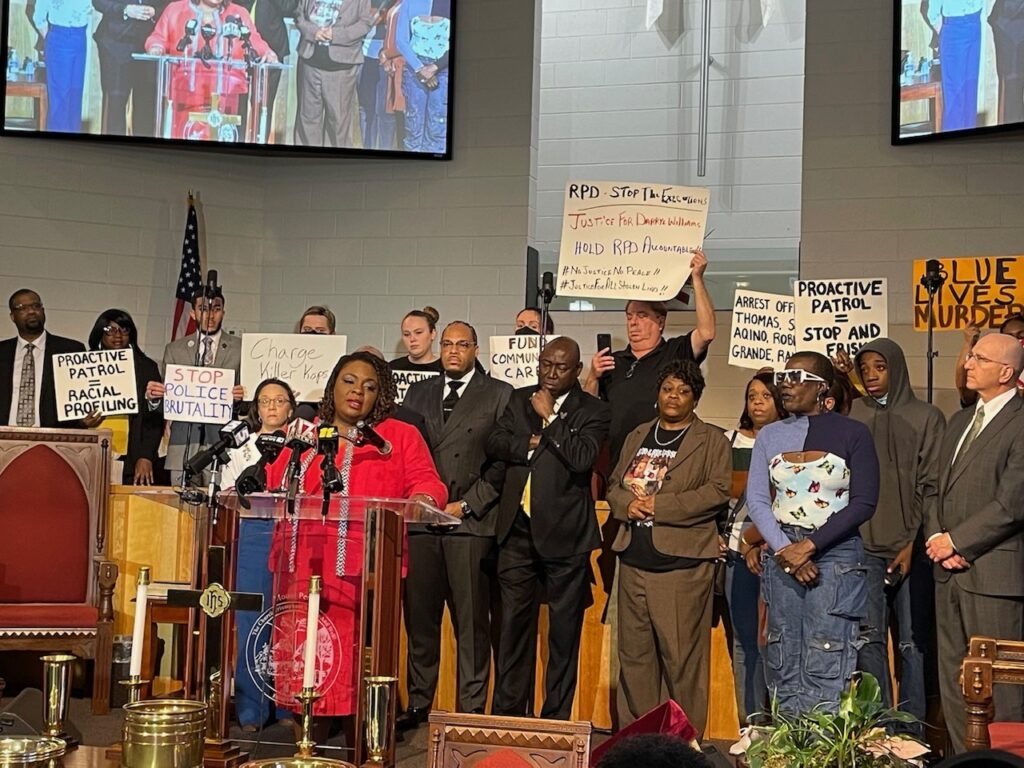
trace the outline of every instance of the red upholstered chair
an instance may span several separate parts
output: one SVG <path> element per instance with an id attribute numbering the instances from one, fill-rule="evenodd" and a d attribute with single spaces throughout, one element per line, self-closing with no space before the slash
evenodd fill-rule
<path id="1" fill-rule="evenodd" d="M 429 715 L 428 768 L 588 768 L 592 727 L 590 723 L 451 713 L 436 711 Z"/>
<path id="2" fill-rule="evenodd" d="M 27 429 L 0 427 L 0 558 L 0 650 L 64 651 L 94 661 L 93 713 L 102 714 L 109 711 L 113 616 L 112 597 L 117 575 L 117 565 L 105 561 L 105 531 L 110 484 L 110 430 Z"/>
<path id="3" fill-rule="evenodd" d="M 981 637 L 971 637 L 969 651 L 962 664 L 961 681 L 967 721 L 966 726 L 965 743 L 968 750 L 1000 749 L 1024 757 L 1024 723 L 1010 722 L 993 722 L 993 685 L 998 684 L 1024 684 L 1024 642 Z"/>

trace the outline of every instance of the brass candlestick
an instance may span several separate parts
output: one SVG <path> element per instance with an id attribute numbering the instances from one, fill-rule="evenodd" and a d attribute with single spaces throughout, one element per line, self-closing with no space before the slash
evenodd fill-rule
<path id="1" fill-rule="evenodd" d="M 303 688 L 297 697 L 302 706 L 302 737 L 297 743 L 298 752 L 295 753 L 295 757 L 304 758 L 313 757 L 316 744 L 312 737 L 313 708 L 315 703 L 322 695 L 313 688 Z"/>
<path id="2" fill-rule="evenodd" d="M 128 679 L 119 681 L 120 685 L 124 686 L 128 689 L 129 703 L 138 703 L 141 699 L 142 688 L 151 681 L 142 679 L 140 675 L 131 675 Z"/>
<path id="3" fill-rule="evenodd" d="M 44 699 L 43 706 L 44 736 L 62 739 L 67 743 L 69 748 L 78 745 L 65 731 L 64 724 L 68 712 L 70 697 L 70 681 L 71 663 L 75 661 L 75 656 L 67 654 L 52 654 L 41 657 L 44 669 Z"/>
<path id="4" fill-rule="evenodd" d="M 311 687 L 305 687 L 296 697 L 302 706 L 302 736 L 296 745 L 298 750 L 292 758 L 270 758 L 252 761 L 243 764 L 240 768 L 357 768 L 352 763 L 314 755 L 316 744 L 312 737 L 313 708 L 315 703 L 323 695 Z"/>

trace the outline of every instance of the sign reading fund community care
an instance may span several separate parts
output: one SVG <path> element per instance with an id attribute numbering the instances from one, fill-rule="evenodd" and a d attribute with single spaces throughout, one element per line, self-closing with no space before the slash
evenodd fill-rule
<path id="1" fill-rule="evenodd" d="M 601 182 L 568 182 L 566 190 L 556 290 L 559 295 L 619 299 L 669 300 L 676 296 L 690 275 L 691 254 L 703 243 L 710 196 L 709 189 L 648 183 Z"/>
<path id="2" fill-rule="evenodd" d="M 887 282 L 886 278 L 857 278 L 859 279 L 797 280 L 795 292 L 795 315 L 797 330 L 797 349 L 816 351 L 831 357 L 841 350 L 853 356 L 860 347 L 877 338 L 888 335 Z"/>
<path id="3" fill-rule="evenodd" d="M 259 383 L 268 378 L 279 378 L 290 385 L 299 401 L 314 402 L 322 399 L 326 382 L 337 361 L 347 353 L 347 336 L 312 334 L 275 334 L 247 333 L 242 335 L 241 383 L 247 393 L 254 393 Z"/>
<path id="4" fill-rule="evenodd" d="M 134 355 L 132 349 L 123 349 L 73 353 L 54 354 L 54 381 L 58 418 L 63 421 L 83 418 L 97 411 L 105 416 L 137 413 L 139 408 L 135 376 Z"/>
<path id="5" fill-rule="evenodd" d="M 538 384 L 538 363 L 540 351 L 540 335 L 529 335 L 495 336 L 490 337 L 490 350 L 489 373 L 494 378 L 506 382 L 516 388 Z"/>
<path id="6" fill-rule="evenodd" d="M 1024 312 L 1024 255 L 974 258 L 952 258 L 939 260 L 946 277 L 945 283 L 935 295 L 933 311 L 934 327 L 939 330 L 956 330 L 972 325 L 982 328 L 997 328 L 1009 317 Z M 928 292 L 920 282 L 926 271 L 926 260 L 915 260 L 913 270 L 914 310 L 914 328 L 925 332 L 928 327 Z"/>
<path id="7" fill-rule="evenodd" d="M 165 372 L 164 418 L 168 421 L 179 421 L 223 425 L 231 419 L 233 410 L 233 400 L 234 370 L 167 364 Z"/>
<path id="8" fill-rule="evenodd" d="M 734 297 L 732 326 L 729 347 L 729 364 L 743 368 L 758 369 L 768 366 L 781 369 L 787 360 L 796 350 L 794 297 L 743 290 L 737 290 Z"/>

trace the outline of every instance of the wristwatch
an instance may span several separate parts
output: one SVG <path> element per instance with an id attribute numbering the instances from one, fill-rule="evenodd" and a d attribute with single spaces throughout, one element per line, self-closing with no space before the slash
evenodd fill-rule
<path id="1" fill-rule="evenodd" d="M 464 500 L 460 500 L 460 505 L 461 511 L 463 516 L 467 516 L 472 513 L 472 509 L 468 503 Z"/>

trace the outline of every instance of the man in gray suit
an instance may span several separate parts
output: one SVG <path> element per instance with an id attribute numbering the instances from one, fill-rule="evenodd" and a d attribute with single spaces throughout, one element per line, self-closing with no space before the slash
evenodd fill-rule
<path id="1" fill-rule="evenodd" d="M 927 554 L 936 565 L 936 611 L 941 701 L 954 751 L 964 752 L 965 717 L 959 679 L 960 666 L 972 634 L 1020 640 L 1024 631 L 1024 422 L 1024 405 L 1017 395 L 1017 381 L 1024 368 L 1024 350 L 1013 336 L 989 333 L 978 341 L 966 361 L 967 387 L 979 394 L 978 405 L 955 414 L 949 422 L 940 454 L 939 497 L 926 519 Z M 995 688 L 995 719 L 1016 722 L 1024 719 L 1024 688 L 1005 684 Z"/>
<path id="2" fill-rule="evenodd" d="M 483 563 L 495 547 L 495 506 L 500 495 L 501 469 L 489 463 L 485 453 L 486 440 L 509 401 L 512 387 L 475 369 L 479 346 L 475 328 L 459 320 L 445 327 L 440 345 L 444 374 L 411 385 L 403 404 L 425 416 L 430 448 L 439 474 L 450 490 L 446 512 L 462 519 L 462 524 L 452 532 L 409 531 L 409 577 L 406 581 L 405 618 L 409 641 L 409 709 L 401 721 L 403 731 L 420 726 L 426 719 L 437 688 L 442 618 L 446 597 L 451 607 L 458 643 L 459 711 L 483 713 L 486 704 L 491 652 L 489 632 L 490 581 Z"/>
<path id="3" fill-rule="evenodd" d="M 243 398 L 243 390 L 239 383 L 241 352 L 241 337 L 224 333 L 222 328 L 225 311 L 225 301 L 221 291 L 218 287 L 216 294 L 206 300 L 202 288 L 194 295 L 190 315 L 200 329 L 199 338 L 194 334 L 173 341 L 166 345 L 160 369 L 163 378 L 167 364 L 186 365 L 198 365 L 233 370 L 235 374 L 234 399 L 236 403 Z M 215 425 L 172 421 L 165 466 L 170 473 L 173 486 L 180 484 L 185 458 L 185 448 L 188 441 L 190 457 L 216 440 L 219 427 Z M 146 393 L 151 408 L 161 408 L 164 394 L 163 381 L 148 383 Z M 197 359 L 197 344 L 200 351 Z"/>

